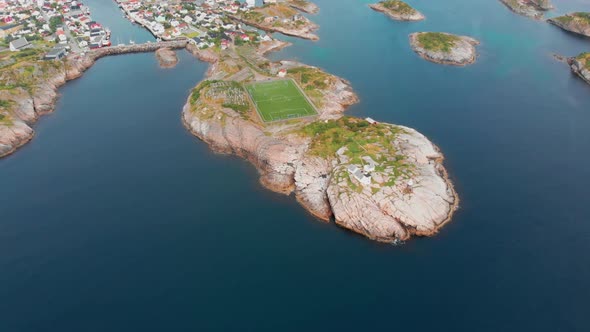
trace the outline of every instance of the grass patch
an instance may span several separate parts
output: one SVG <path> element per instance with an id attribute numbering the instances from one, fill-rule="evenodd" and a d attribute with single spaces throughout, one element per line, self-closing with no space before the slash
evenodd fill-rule
<path id="1" fill-rule="evenodd" d="M 588 70 L 590 70 L 590 52 L 584 52 L 576 57 L 577 60 L 583 63 L 585 68 Z"/>
<path id="2" fill-rule="evenodd" d="M 443 33 L 433 32 L 427 32 L 418 34 L 417 39 L 419 43 L 424 49 L 432 51 L 442 51 L 448 54 L 460 39 L 458 36 L 451 35 Z"/>
<path id="3" fill-rule="evenodd" d="M 246 88 L 252 99 L 261 118 L 266 122 L 270 122 L 296 118 L 315 115 L 317 114 L 315 108 L 309 101 L 293 80 L 276 80 L 278 81 L 263 82 L 250 84 Z"/>
<path id="4" fill-rule="evenodd" d="M 590 13 L 586 12 L 576 12 L 574 13 L 569 14 L 565 15 L 554 18 L 552 19 L 556 21 L 565 24 L 569 24 L 573 22 L 579 23 L 585 25 L 590 25 Z"/>

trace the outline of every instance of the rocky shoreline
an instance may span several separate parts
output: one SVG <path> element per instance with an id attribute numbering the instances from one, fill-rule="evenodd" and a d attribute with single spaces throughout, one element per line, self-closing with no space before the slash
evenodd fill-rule
<path id="1" fill-rule="evenodd" d="M 382 2 L 374 4 L 369 4 L 369 7 L 374 10 L 385 14 L 392 19 L 402 21 L 420 21 L 425 19 L 425 16 L 421 13 L 403 2 L 398 1 L 409 8 L 406 12 L 406 10 L 402 11 L 397 11 L 386 7 Z"/>
<path id="2" fill-rule="evenodd" d="M 20 87 L 9 90 L 0 90 L 0 99 L 7 101 L 14 104 L 13 113 L 8 123 L 0 122 L 0 158 L 15 152 L 34 137 L 34 131 L 31 127 L 42 115 L 52 112 L 58 97 L 58 89 L 67 82 L 79 77 L 99 59 L 106 56 L 130 53 L 152 52 L 162 48 L 175 49 L 187 47 L 187 40 L 178 41 L 132 45 L 99 49 L 88 53 L 84 56 L 74 55 L 67 57 L 64 61 L 52 62 L 43 62 L 43 72 L 38 67 L 35 71 L 42 75 L 30 90 Z"/>
<path id="3" fill-rule="evenodd" d="M 480 42 L 473 38 L 465 36 L 459 36 L 446 33 L 420 32 L 410 34 L 409 38 L 412 49 L 421 57 L 429 61 L 440 64 L 462 66 L 473 64 L 476 60 L 477 54 L 475 47 Z"/>

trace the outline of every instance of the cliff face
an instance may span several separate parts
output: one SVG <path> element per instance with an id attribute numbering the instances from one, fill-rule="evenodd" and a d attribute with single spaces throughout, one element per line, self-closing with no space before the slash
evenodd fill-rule
<path id="1" fill-rule="evenodd" d="M 475 62 L 477 55 L 475 47 L 479 42 L 472 38 L 465 36 L 459 36 L 443 33 L 430 33 L 420 32 L 411 34 L 409 38 L 412 49 L 423 58 L 432 62 L 443 64 L 462 66 L 471 64 Z M 434 41 L 432 43 L 437 47 L 435 48 L 430 46 L 421 41 L 422 36 L 432 35 L 430 34 L 436 34 Z M 437 39 L 441 37 L 446 38 L 453 38 L 449 41 L 441 42 Z M 449 44 L 447 48 L 439 45 L 445 42 Z"/>
<path id="2" fill-rule="evenodd" d="M 583 13 L 573 13 L 558 17 L 549 19 L 548 22 L 561 28 L 568 31 L 590 37 L 590 13 Z"/>

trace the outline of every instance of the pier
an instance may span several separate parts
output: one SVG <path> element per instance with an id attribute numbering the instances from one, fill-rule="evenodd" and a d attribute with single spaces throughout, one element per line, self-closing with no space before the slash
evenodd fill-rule
<path id="1" fill-rule="evenodd" d="M 94 60 L 107 56 L 124 54 L 131 53 L 138 53 L 153 52 L 161 48 L 165 48 L 178 49 L 185 48 L 189 42 L 188 38 L 181 40 L 167 41 L 153 42 L 149 42 L 140 44 L 120 45 L 96 49 L 90 51 L 86 53 L 86 56 Z"/>

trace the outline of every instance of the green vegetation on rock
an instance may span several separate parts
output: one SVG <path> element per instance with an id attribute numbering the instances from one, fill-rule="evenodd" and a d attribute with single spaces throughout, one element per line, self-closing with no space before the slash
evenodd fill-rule
<path id="1" fill-rule="evenodd" d="M 394 12 L 401 14 L 407 15 L 411 15 L 416 13 L 416 10 L 406 3 L 402 1 L 396 0 L 387 0 L 385 1 L 381 1 L 380 4 L 384 7 Z"/>
<path id="2" fill-rule="evenodd" d="M 575 21 L 586 25 L 590 25 L 590 13 L 584 12 L 576 12 L 570 14 L 553 18 L 552 20 L 565 24 L 569 24 Z"/>
<path id="3" fill-rule="evenodd" d="M 460 39 L 458 36 L 456 36 L 444 33 L 432 32 L 419 33 L 417 37 L 418 42 L 424 49 L 432 51 L 441 51 L 446 53 L 450 52 L 453 47 Z"/>
<path id="4" fill-rule="evenodd" d="M 582 63 L 587 70 L 590 70 L 590 52 L 584 52 L 576 57 L 576 59 Z"/>
<path id="5" fill-rule="evenodd" d="M 399 133 L 404 131 L 398 127 L 387 124 L 371 124 L 365 120 L 346 116 L 337 120 L 321 121 L 311 123 L 300 129 L 300 134 L 312 138 L 309 150 L 309 154 L 325 158 L 336 157 L 337 151 L 343 148 L 342 154 L 348 158 L 351 164 L 363 164 L 362 157 L 369 156 L 378 163 L 376 172 L 386 172 L 394 175 L 386 185 L 393 185 L 395 179 L 401 175 L 410 175 L 413 169 L 413 165 L 406 162 L 405 157 L 397 153 L 393 143 Z"/>

